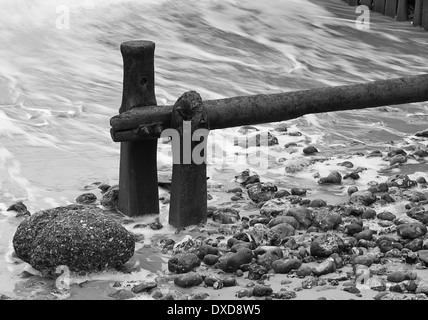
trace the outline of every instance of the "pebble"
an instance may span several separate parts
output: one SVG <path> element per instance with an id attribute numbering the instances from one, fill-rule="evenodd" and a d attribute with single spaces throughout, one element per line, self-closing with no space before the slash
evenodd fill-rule
<path id="1" fill-rule="evenodd" d="M 327 177 L 323 177 L 319 179 L 318 183 L 321 184 L 340 184 L 342 180 L 342 177 L 339 172 L 335 171 L 332 171 Z"/>
<path id="2" fill-rule="evenodd" d="M 313 146 L 308 146 L 303 149 L 303 153 L 306 155 L 310 155 L 316 153 L 318 153 L 319 152 L 317 148 Z"/>
<path id="3" fill-rule="evenodd" d="M 282 274 L 286 274 L 293 270 L 299 269 L 302 265 L 302 261 L 297 259 L 290 259 L 288 260 L 277 260 L 272 263 L 272 268 L 274 269 L 275 273 Z"/>
<path id="4" fill-rule="evenodd" d="M 198 274 L 194 272 L 190 272 L 185 274 L 180 275 L 174 279 L 174 284 L 180 287 L 184 288 L 188 288 L 196 286 L 199 286 L 203 281 L 202 277 Z"/>

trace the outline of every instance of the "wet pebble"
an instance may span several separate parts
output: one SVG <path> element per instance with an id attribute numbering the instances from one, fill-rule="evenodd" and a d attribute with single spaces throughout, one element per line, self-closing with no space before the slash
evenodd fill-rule
<path id="1" fill-rule="evenodd" d="M 306 155 L 310 155 L 316 153 L 318 153 L 319 152 L 317 148 L 313 146 L 308 146 L 303 149 L 303 153 Z"/>
<path id="2" fill-rule="evenodd" d="M 7 211 L 13 211 L 17 212 L 16 217 L 20 217 L 31 216 L 31 215 L 24 203 L 23 204 L 22 200 L 11 205 L 7 208 Z"/>
<path id="3" fill-rule="evenodd" d="M 272 268 L 274 269 L 275 273 L 282 274 L 286 274 L 293 270 L 299 269 L 302 265 L 302 261 L 297 259 L 289 259 L 287 260 L 277 260 L 272 263 Z"/>
<path id="4" fill-rule="evenodd" d="M 188 288 L 198 286 L 203 282 L 202 277 L 198 274 L 194 272 L 190 272 L 185 274 L 180 275 L 174 279 L 174 284 L 180 287 L 184 288 Z"/>
<path id="5" fill-rule="evenodd" d="M 323 177 L 319 179 L 318 183 L 321 184 L 340 184 L 342 180 L 342 177 L 339 172 L 335 171 L 332 171 L 327 177 Z"/>

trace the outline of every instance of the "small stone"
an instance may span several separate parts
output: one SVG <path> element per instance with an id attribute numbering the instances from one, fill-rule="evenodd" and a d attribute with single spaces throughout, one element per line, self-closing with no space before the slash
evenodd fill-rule
<path id="1" fill-rule="evenodd" d="M 264 202 L 274 198 L 274 196 L 278 190 L 276 186 L 271 183 L 254 183 L 256 184 L 247 185 L 248 190 L 247 188 L 248 195 L 251 200 L 256 203 Z"/>
<path id="2" fill-rule="evenodd" d="M 309 146 L 303 149 L 303 153 L 306 155 L 310 155 L 316 153 L 318 153 L 319 152 L 317 148 L 313 146 Z"/>
<path id="3" fill-rule="evenodd" d="M 238 269 L 239 269 L 244 265 L 250 263 L 253 257 L 253 253 L 251 249 L 245 248 L 241 249 L 235 253 L 230 253 L 220 257 L 219 261 L 216 265 L 220 269 L 226 272 L 234 272 Z"/>
<path id="4" fill-rule="evenodd" d="M 397 155 L 393 157 L 390 160 L 390 164 L 391 166 L 397 164 L 397 163 L 400 164 L 405 163 L 407 162 L 407 158 L 405 156 L 401 155 Z"/>
<path id="5" fill-rule="evenodd" d="M 287 200 L 275 198 L 268 201 L 262 206 L 260 210 L 260 214 L 269 217 L 275 217 L 279 215 L 283 215 L 287 210 L 291 208 L 291 206 Z"/>
<path id="6" fill-rule="evenodd" d="M 352 187 L 349 187 L 347 191 L 348 195 L 352 195 L 353 193 L 358 192 L 358 188 L 354 186 L 350 186 Z"/>
<path id="7" fill-rule="evenodd" d="M 260 280 L 262 277 L 263 276 L 268 273 L 268 269 L 261 265 L 254 263 L 255 264 L 250 264 L 248 274 L 248 279 L 253 280 Z"/>
<path id="8" fill-rule="evenodd" d="M 301 278 L 309 276 L 312 274 L 313 270 L 310 266 L 306 265 L 302 265 L 296 272 L 296 275 Z"/>
<path id="9" fill-rule="evenodd" d="M 119 192 L 119 186 L 116 185 L 111 187 L 103 194 L 102 200 L 101 198 L 100 204 L 105 207 L 111 209 L 117 209 L 118 204 Z"/>
<path id="10" fill-rule="evenodd" d="M 377 199 L 375 195 L 374 195 L 369 191 L 359 191 L 352 194 L 349 201 L 351 203 L 360 203 L 366 206 L 368 206 L 374 203 Z"/>
<path id="11" fill-rule="evenodd" d="M 295 230 L 292 226 L 287 223 L 282 223 L 277 225 L 276 225 L 270 229 L 274 234 L 278 236 L 281 240 L 294 235 L 295 234 Z"/>
<path id="12" fill-rule="evenodd" d="M 144 281 L 143 282 L 137 285 L 132 288 L 132 292 L 137 293 L 137 294 L 143 292 L 147 292 L 156 287 L 157 287 L 157 283 L 156 282 Z"/>
<path id="13" fill-rule="evenodd" d="M 344 243 L 342 239 L 338 235 L 334 234 L 323 234 L 310 243 L 310 251 L 312 256 L 324 257 L 328 257 L 334 253 L 341 253 L 344 248 Z"/>
<path id="14" fill-rule="evenodd" d="M 300 224 L 299 223 L 294 217 L 290 216 L 277 216 L 277 217 L 272 219 L 268 222 L 267 227 L 271 228 L 282 223 L 286 223 L 290 225 L 295 229 L 299 229 L 300 228 Z"/>
<path id="15" fill-rule="evenodd" d="M 353 168 L 354 166 L 355 165 L 351 162 L 349 161 L 345 161 L 341 163 L 338 163 L 339 166 L 343 166 L 347 168 Z"/>
<path id="16" fill-rule="evenodd" d="M 352 173 L 348 173 L 343 176 L 343 179 L 347 179 L 358 180 L 360 177 L 358 173 L 356 172 L 350 172 Z"/>
<path id="17" fill-rule="evenodd" d="M 76 202 L 82 204 L 90 204 L 96 202 L 97 198 L 95 194 L 91 193 L 85 193 L 80 195 L 76 198 Z"/>
<path id="18" fill-rule="evenodd" d="M 365 210 L 361 216 L 362 219 L 374 219 L 376 216 L 376 211 L 372 209 L 369 209 Z"/>
<path id="19" fill-rule="evenodd" d="M 248 169 L 247 169 L 235 176 L 235 180 L 236 182 L 245 186 L 249 184 L 260 182 L 260 180 L 258 174 Z"/>
<path id="20" fill-rule="evenodd" d="M 358 294 L 362 292 L 355 286 L 347 286 L 349 287 L 345 287 L 343 290 L 352 294 Z"/>
<path id="21" fill-rule="evenodd" d="M 206 254 L 203 259 L 203 263 L 210 266 L 214 265 L 218 262 L 219 258 L 219 256 L 211 254 Z"/>
<path id="22" fill-rule="evenodd" d="M 425 129 L 425 130 L 417 132 L 416 134 L 415 132 L 415 136 L 420 137 L 428 137 L 428 129 Z"/>
<path id="23" fill-rule="evenodd" d="M 137 296 L 136 295 L 136 294 L 129 290 L 124 289 L 120 289 L 122 290 L 119 290 L 114 293 L 109 295 L 111 297 L 117 300 L 126 300 L 131 299 Z"/>
<path id="24" fill-rule="evenodd" d="M 342 219 L 339 213 L 323 210 L 319 210 L 321 211 L 316 212 L 313 221 L 312 225 L 319 228 L 320 230 L 325 232 L 331 230 L 335 229 L 342 223 Z"/>
<path id="25" fill-rule="evenodd" d="M 230 276 L 223 279 L 224 288 L 225 287 L 232 287 L 237 285 L 237 282 L 235 278 Z"/>
<path id="26" fill-rule="evenodd" d="M 309 207 L 316 208 L 318 208 L 325 207 L 327 204 L 324 200 L 320 199 L 316 199 L 312 200 L 309 204 Z"/>
<path id="27" fill-rule="evenodd" d="M 373 258 L 371 256 L 367 255 L 362 255 L 354 258 L 353 264 L 358 265 L 364 265 L 368 267 L 370 267 L 373 263 Z"/>
<path id="28" fill-rule="evenodd" d="M 272 288 L 266 285 L 256 284 L 253 289 L 253 295 L 256 297 L 260 297 L 267 296 L 271 294 L 272 294 L 273 290 Z"/>
<path id="29" fill-rule="evenodd" d="M 315 276 L 319 276 L 335 272 L 336 270 L 336 265 L 333 259 L 332 258 L 328 258 L 313 269 L 313 273 Z"/>
<path id="30" fill-rule="evenodd" d="M 386 211 L 382 211 L 384 212 L 379 213 L 377 216 L 378 219 L 382 220 L 393 221 L 396 217 L 395 215 L 390 212 Z"/>
<path id="31" fill-rule="evenodd" d="M 293 208 L 287 211 L 286 215 L 288 216 L 292 216 L 299 222 L 300 228 L 302 228 L 306 229 L 310 227 L 312 223 L 313 215 L 312 211 L 310 209 L 301 207 L 296 207 L 298 208 Z"/>
<path id="32" fill-rule="evenodd" d="M 317 182 L 320 184 L 340 184 L 342 180 L 341 174 L 336 171 L 332 171 L 327 177 L 323 177 Z"/>
<path id="33" fill-rule="evenodd" d="M 249 297 L 253 296 L 253 290 L 252 288 L 248 288 L 246 289 L 242 289 L 238 291 L 235 295 L 238 299 L 239 298 Z"/>
<path id="34" fill-rule="evenodd" d="M 283 198 L 288 196 L 291 195 L 288 191 L 284 189 L 279 189 L 281 190 L 278 190 L 275 194 L 274 198 Z"/>
<path id="35" fill-rule="evenodd" d="M 289 291 L 281 289 L 279 292 L 273 294 L 275 299 L 287 300 L 296 298 L 297 296 L 296 292 L 292 291 Z"/>
<path id="36" fill-rule="evenodd" d="M 218 210 L 214 212 L 212 217 L 213 221 L 218 222 L 222 224 L 233 224 L 239 221 L 240 219 L 239 211 L 235 209 L 229 207 L 225 207 L 225 208 L 218 209 Z"/>
<path id="37" fill-rule="evenodd" d="M 199 247 L 195 253 L 199 259 L 203 260 L 205 256 L 209 254 L 218 256 L 219 252 L 219 249 L 211 245 L 205 244 L 204 244 L 200 246 Z"/>
<path id="38" fill-rule="evenodd" d="M 32 216 L 31 215 L 29 211 L 28 211 L 26 206 L 20 201 L 21 202 L 17 202 L 8 207 L 7 211 L 13 211 L 17 212 L 16 217 Z"/>
<path id="39" fill-rule="evenodd" d="M 396 271 L 391 273 L 387 276 L 387 281 L 397 283 L 401 282 L 407 279 L 404 273 L 400 271 Z"/>
<path id="40" fill-rule="evenodd" d="M 362 225 L 358 223 L 354 222 L 352 222 L 352 223 L 346 226 L 346 233 L 351 236 L 362 231 L 363 229 Z"/>
<path id="41" fill-rule="evenodd" d="M 192 253 L 185 253 L 178 256 L 174 257 L 172 257 L 168 262 L 168 270 L 171 272 L 180 274 L 181 273 L 187 273 L 200 266 L 201 262 L 197 255 L 196 255 Z"/>
<path id="42" fill-rule="evenodd" d="M 427 182 L 425 178 L 423 177 L 418 177 L 417 179 L 416 177 L 416 182 L 418 182 L 420 184 L 426 184 Z"/>
<path id="43" fill-rule="evenodd" d="M 367 229 L 355 234 L 354 233 L 354 237 L 358 240 L 364 240 L 371 241 L 373 237 L 373 231 L 369 229 Z"/>
<path id="44" fill-rule="evenodd" d="M 107 184 L 100 184 L 98 187 L 98 189 L 100 189 L 102 194 L 104 194 L 111 186 Z"/>
<path id="45" fill-rule="evenodd" d="M 292 188 L 291 190 L 291 194 L 293 195 L 302 196 L 306 195 L 307 191 L 306 189 L 300 188 Z"/>

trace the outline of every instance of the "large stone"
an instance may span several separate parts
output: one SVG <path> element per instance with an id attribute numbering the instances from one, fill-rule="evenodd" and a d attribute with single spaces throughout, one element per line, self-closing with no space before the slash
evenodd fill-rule
<path id="1" fill-rule="evenodd" d="M 275 273 L 282 274 L 286 274 L 293 270 L 295 270 L 299 269 L 302 265 L 302 261 L 297 259 L 289 259 L 287 260 L 278 260 L 273 262 L 272 265 L 273 270 L 274 268 Z"/>
<path id="2" fill-rule="evenodd" d="M 377 199 L 375 195 L 372 192 L 368 191 L 359 191 L 354 193 L 353 193 L 350 198 L 349 202 L 354 204 L 355 203 L 360 203 L 367 206 L 373 204 Z"/>
<path id="3" fill-rule="evenodd" d="M 313 221 L 312 226 L 318 227 L 320 230 L 325 232 L 336 228 L 342 223 L 342 220 L 340 214 L 326 210 L 320 210 L 315 213 L 315 216 Z"/>
<path id="4" fill-rule="evenodd" d="M 299 223 L 301 228 L 307 229 L 311 226 L 313 218 L 313 212 L 309 209 L 301 207 L 296 207 L 298 208 L 293 208 L 289 210 L 286 214 L 287 216 L 291 216 L 295 218 Z"/>
<path id="5" fill-rule="evenodd" d="M 221 257 L 220 257 L 219 261 L 216 265 L 218 268 L 226 272 L 234 272 L 242 266 L 242 265 L 250 263 L 253 257 L 253 251 L 247 248 L 243 248 L 238 251 L 239 252 L 233 253 L 229 253 Z"/>
<path id="6" fill-rule="evenodd" d="M 416 239 L 416 238 L 424 236 L 427 232 L 427 230 L 426 226 L 420 223 L 409 223 L 407 224 L 402 224 L 398 226 L 397 227 L 397 234 L 406 239 Z"/>
<path id="7" fill-rule="evenodd" d="M 135 247 L 134 236 L 119 224 L 106 216 L 100 208 L 90 206 L 73 204 L 69 206 L 55 208 L 38 212 L 25 220 L 20 224 L 13 238 L 13 246 L 18 257 L 28 263 L 34 268 L 41 271 L 53 272 L 57 266 L 66 265 L 71 271 L 92 271 L 121 266 L 133 256 Z"/>
<path id="8" fill-rule="evenodd" d="M 197 255 L 192 253 L 184 253 L 182 254 L 171 258 L 168 262 L 168 270 L 172 272 L 180 274 L 189 272 L 196 268 L 200 266 L 201 262 Z"/>
<path id="9" fill-rule="evenodd" d="M 116 186 L 111 186 L 103 195 L 102 200 L 101 198 L 100 204 L 105 207 L 111 209 L 117 209 L 118 207 L 119 189 L 119 185 L 114 185 Z"/>
<path id="10" fill-rule="evenodd" d="M 310 251 L 312 256 L 323 257 L 328 257 L 335 252 L 340 254 L 343 250 L 345 246 L 343 240 L 337 235 L 332 233 L 328 233 L 320 236 L 311 242 Z"/>
<path id="11" fill-rule="evenodd" d="M 197 286 L 199 286 L 203 281 L 202 277 L 198 274 L 194 272 L 190 272 L 185 274 L 180 275 L 174 279 L 174 284 L 177 286 L 184 288 L 189 288 Z"/>

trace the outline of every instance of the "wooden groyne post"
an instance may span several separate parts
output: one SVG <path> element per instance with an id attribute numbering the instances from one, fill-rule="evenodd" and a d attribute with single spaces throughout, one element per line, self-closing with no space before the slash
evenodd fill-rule
<path id="1" fill-rule="evenodd" d="M 156 154 L 158 137 L 172 136 L 173 166 L 169 220 L 170 224 L 179 228 L 206 222 L 207 212 L 207 192 L 205 155 L 201 145 L 207 142 L 209 130 L 288 120 L 308 114 L 385 106 L 428 101 L 428 74 L 342 86 L 319 88 L 286 93 L 246 96 L 215 100 L 204 100 L 195 92 L 188 92 L 182 95 L 173 106 L 157 106 L 154 91 L 154 43 L 146 41 L 133 41 L 122 44 L 121 49 L 124 60 L 124 80 L 123 99 L 119 114 L 110 119 L 112 140 L 121 144 L 119 187 L 119 209 L 125 214 L 129 216 L 159 213 Z"/>
<path id="2" fill-rule="evenodd" d="M 123 213 L 130 216 L 135 216 L 155 213 L 159 213 L 158 177 L 157 176 L 157 139 L 151 139 L 142 141 L 125 141 L 121 142 L 120 161 L 119 184 L 119 210 Z M 154 57 L 155 43 L 148 41 L 132 41 L 121 44 L 121 50 L 124 65 L 123 92 L 122 103 L 119 112 L 122 114 L 136 107 L 141 109 L 150 108 L 156 104 L 154 73 Z"/>

